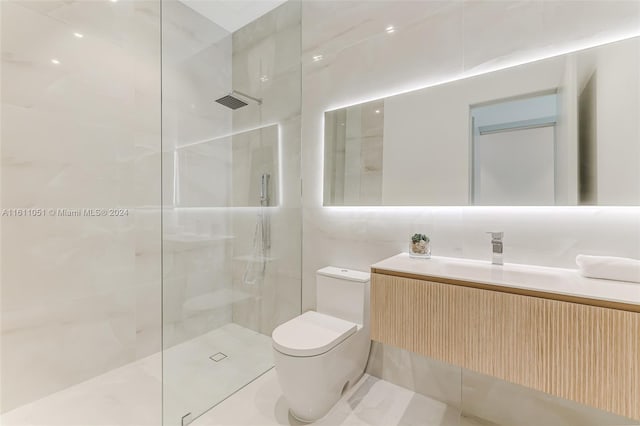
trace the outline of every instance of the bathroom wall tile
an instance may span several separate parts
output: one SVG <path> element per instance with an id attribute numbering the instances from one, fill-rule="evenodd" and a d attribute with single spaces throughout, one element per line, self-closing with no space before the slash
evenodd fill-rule
<path id="1" fill-rule="evenodd" d="M 163 149 L 209 140 L 228 135 L 231 129 L 231 110 L 213 101 L 231 92 L 231 66 L 229 59 L 231 52 L 231 38 L 229 36 L 176 64 L 163 64 Z M 163 38 L 170 38 L 174 35 L 169 33 Z M 214 74 L 209 70 L 218 70 Z"/>
<path id="2" fill-rule="evenodd" d="M 135 311 L 136 319 L 136 358 L 141 358 L 161 351 L 161 289 L 162 282 L 161 255 L 161 209 L 139 209 L 134 212 L 135 248 L 135 271 L 136 307 Z"/>
<path id="3" fill-rule="evenodd" d="M 265 209 L 263 213 L 256 209 L 236 211 L 234 215 L 234 229 L 237 230 L 233 258 L 233 287 L 235 300 L 233 310 L 234 322 L 269 335 L 275 327 L 300 313 L 300 271 L 301 259 L 300 240 L 295 233 L 290 232 L 291 229 L 300 229 L 300 211 L 296 208 L 275 208 Z M 269 218 L 271 230 L 271 247 L 263 253 L 260 238 L 255 242 L 254 237 L 256 223 L 264 212 Z M 263 255 L 266 260 L 263 265 Z"/>
<path id="4" fill-rule="evenodd" d="M 219 45 L 220 41 L 225 39 L 230 35 L 228 31 L 176 0 L 169 0 L 162 3 L 163 17 L 162 25 L 163 37 L 163 58 L 171 67 L 198 56 L 199 53 L 214 46 Z M 210 73 L 211 80 L 228 74 L 221 72 L 216 77 L 215 73 Z M 228 41 L 222 42 L 228 47 Z"/>
<path id="5" fill-rule="evenodd" d="M 162 157 L 160 152 L 152 153 L 145 148 L 142 148 L 143 153 L 138 154 L 135 159 L 130 162 L 127 167 L 127 176 L 131 179 L 129 187 L 123 189 L 122 205 L 129 206 L 137 206 L 155 208 L 158 215 L 160 211 L 158 208 L 160 204 L 163 181 L 158 177 L 162 175 Z M 136 138 L 137 140 L 155 138 L 159 140 L 159 135 L 147 137 L 146 135 L 142 138 Z M 160 146 L 156 147 L 160 151 Z"/>
<path id="6" fill-rule="evenodd" d="M 257 43 L 263 42 L 261 41 L 283 31 L 283 30 L 300 24 L 300 13 L 301 1 L 293 1 L 278 7 L 267 13 L 258 19 L 234 33 L 234 51 L 242 51 L 251 47 Z"/>
<path id="7" fill-rule="evenodd" d="M 458 408 L 462 407 L 461 393 L 462 373 L 461 368 L 414 354 L 405 350 L 376 342 L 372 342 L 372 346 L 367 369 L 367 373 L 431 398 L 445 403 L 449 406 Z"/>
<path id="8" fill-rule="evenodd" d="M 262 178 L 265 173 L 269 175 L 269 184 L 267 192 L 269 206 L 278 205 L 280 197 L 280 153 L 279 132 L 277 124 L 250 131 L 234 134 L 230 141 L 232 162 L 229 173 L 232 185 L 230 205 L 235 207 L 260 206 Z"/>
<path id="9" fill-rule="evenodd" d="M 163 289 L 164 293 L 163 318 L 164 347 L 168 348 L 211 331 L 231 321 L 233 299 L 230 258 L 234 241 L 229 212 L 224 208 L 231 205 L 232 183 L 231 175 L 232 157 L 232 111 L 214 101 L 232 90 L 232 35 L 225 30 L 179 2 L 173 0 L 163 3 L 163 147 L 165 153 L 163 172 L 163 194 L 165 202 L 163 230 Z M 174 366 L 168 363 L 166 369 L 171 370 Z"/>
<path id="10" fill-rule="evenodd" d="M 160 255 L 159 210 L 145 212 L 145 220 L 140 220 L 138 207 L 160 206 L 159 180 L 160 124 L 159 110 L 160 82 L 159 56 L 160 50 L 159 1 L 130 2 L 2 2 L 2 183 L 2 208 L 129 208 L 127 217 L 58 216 L 2 218 L 3 267 L 2 272 L 2 410 L 10 409 L 133 361 L 160 348 L 158 307 Z M 81 38 L 74 37 L 74 31 L 85 35 Z"/>
<path id="11" fill-rule="evenodd" d="M 235 237 L 233 248 L 233 288 L 235 301 L 233 307 L 233 322 L 269 335 L 276 326 L 300 313 L 301 223 L 300 198 L 300 93 L 301 89 L 300 50 L 300 1 L 289 1 L 233 34 L 233 88 L 263 99 L 260 106 L 251 103 L 233 113 L 234 133 L 274 124 L 278 125 L 277 171 L 272 174 L 272 206 L 262 211 L 256 207 L 233 209 L 233 233 Z M 255 169 L 245 161 L 253 161 L 251 157 L 234 147 L 234 177 L 233 188 L 235 205 L 258 205 L 257 190 L 259 176 L 247 175 L 245 171 Z M 270 230 L 269 248 L 262 247 L 258 224 L 264 223 L 260 215 L 266 216 Z M 264 129 L 258 146 L 268 146 L 271 137 L 265 138 L 272 129 Z"/>
<path id="12" fill-rule="evenodd" d="M 637 31 L 637 25 L 640 19 L 640 5 L 632 0 L 615 0 L 605 3 L 594 0 L 583 0 L 576 5 L 569 1 L 558 2 L 550 1 L 543 2 L 543 10 L 544 22 L 548 29 L 567 31 L 574 35 L 574 39 L 592 36 L 598 33 L 606 33 L 615 28 L 622 33 Z"/>
<path id="13" fill-rule="evenodd" d="M 336 33 L 337 40 L 326 41 L 313 39 L 313 28 L 307 29 L 307 23 L 313 19 L 316 23 L 326 24 L 308 11 L 305 3 L 303 7 L 303 20 L 308 12 L 311 18 L 304 21 L 304 46 L 313 44 L 313 48 L 303 50 L 303 58 L 304 116 L 315 124 L 325 110 L 373 99 L 419 87 L 462 71 L 462 6 L 456 2 L 442 8 L 440 15 L 435 15 L 430 7 L 431 2 L 408 2 L 404 11 L 415 13 L 409 22 L 395 22 L 397 29 L 392 35 L 384 31 L 388 24 L 398 12 L 393 11 L 404 10 L 392 2 L 379 2 L 377 7 L 363 8 L 362 15 L 358 20 L 371 21 L 381 21 L 374 29 L 365 24 L 367 31 L 355 40 L 351 40 L 332 50 L 331 43 L 341 43 L 341 32 Z M 317 138 L 317 132 L 309 130 L 309 137 Z M 322 60 L 316 61 L 310 58 L 322 54 Z M 315 12 L 319 6 L 313 1 L 311 6 Z M 349 28 L 336 28 L 350 34 Z"/>
<path id="14" fill-rule="evenodd" d="M 2 358 L 4 372 L 2 386 L 11 391 L 3 392 L 3 407 L 11 408 L 132 361 L 139 357 L 160 350 L 160 319 L 159 312 L 160 292 L 159 213 L 148 213 L 145 222 L 150 229 L 145 236 L 140 225 L 134 231 L 135 211 L 130 210 L 131 216 L 117 219 L 72 217 L 46 218 L 2 218 L 3 238 Z M 152 225 L 154 218 L 158 220 L 155 230 Z"/>
<path id="15" fill-rule="evenodd" d="M 164 347 L 167 348 L 193 338 L 227 323 L 231 320 L 231 270 L 228 262 L 234 237 L 229 232 L 229 212 L 224 209 L 198 208 L 200 209 L 165 209 L 163 229 L 163 287 L 164 297 L 163 311 Z"/>
<path id="16" fill-rule="evenodd" d="M 134 243 L 130 218 L 37 217 L 4 217 L 2 221 L 3 229 L 3 245 L 8 249 L 3 252 L 5 262 L 3 270 L 3 306 L 14 308 L 27 307 L 34 303 L 46 303 L 94 295 L 128 287 L 132 282 L 132 274 L 134 270 Z M 104 269 L 96 267 L 103 264 Z M 24 282 L 30 285 L 19 285 Z"/>
<path id="17" fill-rule="evenodd" d="M 7 205 L 17 207 L 32 206 L 55 207 L 109 207 L 125 205 L 125 201 L 131 201 L 124 181 L 132 182 L 127 163 L 119 159 L 118 147 L 112 141 L 132 141 L 132 134 L 114 126 L 76 125 L 71 117 L 58 118 L 47 112 L 9 106 L 5 108 L 7 120 L 12 120 L 2 129 L 3 145 L 3 173 L 7 179 L 3 184 L 3 192 Z M 43 142 L 41 150 L 37 144 L 19 143 L 23 139 Z M 87 186 L 74 188 L 77 181 L 86 182 Z M 17 189 L 11 182 L 23 182 Z M 32 126 L 37 121 L 40 126 Z"/>
<path id="18" fill-rule="evenodd" d="M 15 312 L 23 321 L 29 321 L 29 325 L 21 328 L 4 328 L 3 333 L 3 352 L 2 356 L 3 382 L 2 407 L 7 410 L 31 401 L 129 362 L 135 360 L 135 324 L 134 307 L 120 299 L 125 295 L 113 293 L 81 298 L 66 302 L 59 302 L 54 309 L 46 310 L 43 306 L 39 312 L 3 309 L 3 327 L 11 327 L 5 323 L 15 323 L 12 317 Z"/>
<path id="19" fill-rule="evenodd" d="M 432 16 L 447 14 L 451 11 L 460 7 L 460 2 L 440 1 L 421 2 L 403 1 L 386 2 L 346 1 L 340 2 L 329 7 L 321 1 L 305 1 L 303 5 L 304 32 L 302 42 L 303 51 L 310 53 L 314 51 L 321 53 L 334 53 L 377 36 L 386 31 L 387 27 L 391 25 L 398 31 L 420 25 L 419 22 Z"/>
<path id="20" fill-rule="evenodd" d="M 300 52 L 300 1 L 290 1 L 234 33 L 233 38 L 233 85 L 235 89 L 261 99 L 263 103 L 259 106 L 252 103 L 234 112 L 233 119 L 234 133 L 270 124 L 291 120 L 300 115 L 300 66 L 299 62 Z M 255 33 L 264 33 L 269 27 L 273 30 L 269 36 L 254 40 Z"/>
<path id="21" fill-rule="evenodd" d="M 535 40 L 540 46 L 547 46 L 550 41 L 543 29 L 543 2 L 523 1 L 481 1 L 475 2 L 469 1 L 464 3 L 464 51 L 465 69 L 473 69 L 482 65 L 485 61 L 494 64 L 496 60 L 503 60 L 505 56 L 518 54 L 530 46 L 531 40 Z M 495 24 L 487 25 L 488 21 Z M 509 38 L 504 36 L 510 34 Z"/>
<path id="22" fill-rule="evenodd" d="M 332 265 L 365 271 L 369 270 L 371 264 L 390 256 L 407 250 L 409 236 L 416 232 L 422 232 L 430 235 L 434 234 L 434 244 L 447 245 L 448 236 L 440 238 L 438 232 L 442 229 L 434 224 L 435 211 L 428 209 L 414 209 L 404 210 L 400 208 L 380 209 L 363 207 L 365 208 L 326 208 L 304 209 L 304 227 L 306 235 L 303 242 L 303 253 L 313 252 L 318 255 L 303 258 L 303 310 L 315 306 L 315 271 L 327 265 Z M 458 208 L 450 208 L 448 212 L 456 212 Z M 311 233 L 314 238 L 306 238 Z M 451 217 L 444 214 L 440 217 Z"/>
<path id="23" fill-rule="evenodd" d="M 176 200 L 179 206 L 184 207 L 221 207 L 233 205 L 231 197 L 232 181 L 231 171 L 232 167 L 232 137 L 223 137 L 209 142 L 183 147 L 175 152 L 178 158 L 173 171 L 177 176 L 176 188 L 177 194 Z"/>
<path id="24" fill-rule="evenodd" d="M 464 413 L 470 413 L 474 416 L 501 425 L 517 424 L 524 426 L 536 426 L 542 424 L 551 426 L 572 425 L 597 426 L 610 425 L 637 425 L 638 421 L 625 418 L 593 408 L 581 405 L 574 402 L 553 397 L 547 394 L 496 379 L 463 369 L 462 378 L 462 409 Z"/>
<path id="25" fill-rule="evenodd" d="M 479 70 L 486 66 L 494 66 L 546 54 L 544 52 L 566 50 L 577 43 L 590 44 L 596 43 L 604 37 L 626 34 L 637 34 L 637 29 L 640 22 L 640 9 L 637 2 L 624 0 L 608 2 L 594 1 L 545 1 L 541 2 L 521 1 L 504 1 L 498 2 L 481 0 L 464 2 L 465 70 Z M 494 25 L 486 25 L 489 20 Z M 503 37 L 506 32 L 511 37 Z"/>

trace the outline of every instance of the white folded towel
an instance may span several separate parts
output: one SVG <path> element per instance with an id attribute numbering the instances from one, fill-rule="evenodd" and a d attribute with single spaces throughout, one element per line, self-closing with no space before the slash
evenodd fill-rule
<path id="1" fill-rule="evenodd" d="M 576 258 L 576 262 L 582 275 L 586 277 L 635 282 L 640 283 L 640 260 L 629 258 L 602 256 L 578 255 Z"/>

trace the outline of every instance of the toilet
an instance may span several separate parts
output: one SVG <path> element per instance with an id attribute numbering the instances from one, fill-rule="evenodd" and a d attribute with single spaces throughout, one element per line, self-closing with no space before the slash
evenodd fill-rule
<path id="1" fill-rule="evenodd" d="M 370 274 L 363 272 L 328 266 L 316 272 L 317 311 L 309 311 L 278 326 L 272 334 L 276 373 L 291 414 L 300 421 L 312 422 L 325 416 L 345 391 L 364 374 L 371 344 L 369 322 Z"/>

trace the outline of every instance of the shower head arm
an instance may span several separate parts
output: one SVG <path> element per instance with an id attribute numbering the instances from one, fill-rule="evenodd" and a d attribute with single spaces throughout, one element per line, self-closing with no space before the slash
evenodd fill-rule
<path id="1" fill-rule="evenodd" d="M 252 100 L 258 104 L 259 105 L 263 104 L 262 103 L 262 99 L 261 98 L 257 98 L 246 94 L 242 92 L 240 92 L 236 90 L 232 90 L 231 93 L 232 94 L 239 95 L 245 98 Z"/>

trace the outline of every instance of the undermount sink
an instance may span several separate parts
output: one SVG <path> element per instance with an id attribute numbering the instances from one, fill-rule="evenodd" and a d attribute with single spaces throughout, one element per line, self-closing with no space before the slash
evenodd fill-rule
<path id="1" fill-rule="evenodd" d="M 504 281 L 525 283 L 532 280 L 547 279 L 556 279 L 561 278 L 564 272 L 573 270 L 569 270 L 558 268 L 547 268 L 534 266 L 514 264 L 494 265 L 489 262 L 452 258 L 441 258 L 433 259 L 442 264 L 442 271 L 450 276 L 471 277 L 478 279 L 488 280 L 492 282 L 497 279 Z"/>

